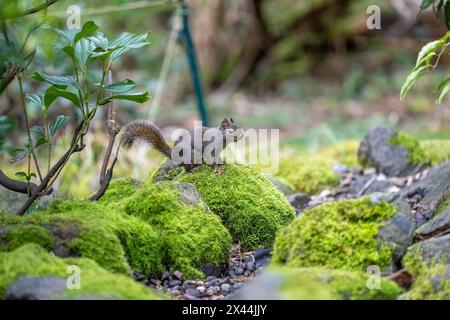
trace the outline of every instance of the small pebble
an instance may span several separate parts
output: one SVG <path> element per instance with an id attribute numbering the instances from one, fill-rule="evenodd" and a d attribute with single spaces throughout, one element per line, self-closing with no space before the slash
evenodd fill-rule
<path id="1" fill-rule="evenodd" d="M 202 286 L 197 287 L 196 289 L 200 294 L 204 294 L 206 292 L 206 288 Z"/>
<path id="2" fill-rule="evenodd" d="M 217 278 L 214 276 L 209 276 L 206 278 L 206 282 L 207 280 L 208 282 Z"/>
<path id="3" fill-rule="evenodd" d="M 201 294 L 200 293 L 197 289 L 192 288 L 188 288 L 186 291 L 186 294 L 193 297 L 200 297 Z"/>
<path id="4" fill-rule="evenodd" d="M 174 295 L 181 295 L 181 292 L 177 289 L 175 289 L 170 292 L 170 293 Z"/>
<path id="5" fill-rule="evenodd" d="M 196 286 L 196 282 L 192 280 L 186 280 L 185 282 L 184 280 L 183 287 L 187 289 L 188 288 L 195 288 Z"/>
<path id="6" fill-rule="evenodd" d="M 221 289 L 222 293 L 226 294 L 230 292 L 231 288 L 231 286 L 230 285 L 225 283 L 226 284 L 222 284 L 221 287 Z"/>
<path id="7" fill-rule="evenodd" d="M 243 275 L 245 271 L 244 270 L 244 269 L 239 267 L 234 269 L 236 270 L 234 271 L 236 275 Z"/>

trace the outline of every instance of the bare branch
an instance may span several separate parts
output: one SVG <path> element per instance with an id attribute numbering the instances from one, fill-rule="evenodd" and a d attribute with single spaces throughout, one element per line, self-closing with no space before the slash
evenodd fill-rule
<path id="1" fill-rule="evenodd" d="M 26 194 L 30 193 L 28 192 L 32 193 L 36 190 L 38 186 L 35 184 L 31 182 L 30 183 L 26 182 L 19 181 L 12 179 L 5 175 L 3 171 L 0 168 L 0 185 L 1 185 L 7 189 L 17 192 Z"/>

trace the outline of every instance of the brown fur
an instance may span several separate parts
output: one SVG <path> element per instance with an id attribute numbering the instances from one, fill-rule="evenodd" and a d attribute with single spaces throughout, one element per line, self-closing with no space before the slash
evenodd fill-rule
<path id="1" fill-rule="evenodd" d="M 140 139 L 145 141 L 150 144 L 156 149 L 163 154 L 170 158 L 171 156 L 171 147 L 167 143 L 162 134 L 160 128 L 153 123 L 144 121 L 133 121 L 125 127 L 124 132 L 121 139 L 121 144 L 126 148 L 130 148 L 136 139 Z"/>

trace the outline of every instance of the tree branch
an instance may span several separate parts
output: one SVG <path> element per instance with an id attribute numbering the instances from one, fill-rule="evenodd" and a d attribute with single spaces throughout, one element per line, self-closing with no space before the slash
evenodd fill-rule
<path id="1" fill-rule="evenodd" d="M 118 146 L 115 156 L 109 168 L 108 167 L 110 161 L 113 148 L 117 135 L 121 131 L 115 120 L 115 113 L 113 104 L 112 100 L 108 103 L 106 112 L 107 112 L 106 126 L 109 136 L 109 140 L 107 148 L 104 157 L 100 173 L 100 188 L 94 195 L 90 197 L 90 200 L 95 201 L 99 200 L 103 196 L 107 189 L 112 178 L 113 174 L 113 170 L 118 158 L 118 154 L 120 146 Z M 108 84 L 112 84 L 112 74 L 110 70 L 108 72 L 108 78 L 107 80 Z"/>
<path id="2" fill-rule="evenodd" d="M 12 179 L 5 175 L 3 171 L 0 168 L 0 185 L 12 191 L 27 194 L 30 192 L 33 193 L 38 187 L 35 183 L 29 182 L 31 183 L 25 182 L 24 182 Z"/>
<path id="3" fill-rule="evenodd" d="M 46 9 L 58 1 L 59 0 L 46 0 L 44 4 L 43 2 L 42 4 L 28 10 L 20 12 L 14 12 L 7 14 L 2 18 L 4 19 L 12 19 L 21 17 L 33 14 Z"/>

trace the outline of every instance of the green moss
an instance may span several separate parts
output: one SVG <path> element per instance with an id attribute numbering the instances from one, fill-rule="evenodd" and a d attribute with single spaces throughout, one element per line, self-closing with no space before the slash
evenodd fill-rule
<path id="1" fill-rule="evenodd" d="M 208 166 L 203 166 L 193 173 L 184 174 L 179 177 L 180 181 L 193 183 L 211 210 L 216 214 L 220 216 L 224 224 L 230 232 L 235 242 L 239 242 L 242 248 L 249 249 L 272 246 L 277 231 L 294 219 L 294 211 L 280 191 L 276 189 L 269 180 L 250 167 L 230 164 L 222 166 L 224 173 L 216 173 Z"/>
<path id="2" fill-rule="evenodd" d="M 420 142 L 421 146 L 428 155 L 430 160 L 433 165 L 440 164 L 450 159 L 450 140 L 425 140 Z"/>
<path id="3" fill-rule="evenodd" d="M 164 263 L 174 270 L 179 270 L 188 278 L 194 278 L 203 277 L 200 267 L 205 264 L 210 264 L 220 267 L 228 262 L 228 257 L 231 246 L 231 238 L 228 232 L 221 222 L 220 218 L 213 214 L 206 211 L 203 203 L 190 202 L 180 192 L 181 184 L 170 181 L 165 181 L 152 184 L 148 183 L 128 201 L 125 209 L 128 214 L 136 216 L 154 227 L 158 231 L 165 250 Z"/>
<path id="4" fill-rule="evenodd" d="M 302 299 L 318 299 L 323 300 L 327 299 L 342 300 L 364 300 L 395 299 L 402 291 L 394 282 L 384 279 L 380 279 L 379 286 L 371 289 L 368 285 L 370 275 L 363 272 L 353 272 L 338 270 L 311 268 L 276 268 L 270 271 L 282 275 L 283 279 L 280 288 L 281 299 L 297 300 Z"/>
<path id="5" fill-rule="evenodd" d="M 139 183 L 133 179 L 129 178 L 123 178 L 121 179 L 116 179 L 111 181 L 109 186 L 107 190 L 104 195 L 99 199 L 100 203 L 110 204 L 111 203 L 115 203 L 123 201 L 135 193 L 138 188 Z"/>
<path id="6" fill-rule="evenodd" d="M 450 300 L 450 267 L 447 265 L 438 261 L 425 262 L 420 253 L 420 252 L 409 250 L 403 259 L 403 267 L 412 274 L 414 278 L 414 282 L 410 290 L 401 297 L 402 299 L 413 300 Z"/>
<path id="7" fill-rule="evenodd" d="M 66 290 L 60 295 L 53 297 L 55 299 L 61 299 L 73 297 L 93 296 L 106 298 L 127 299 L 159 299 L 165 296 L 160 296 L 142 285 L 133 281 L 124 275 L 117 274 L 113 274 L 99 267 L 94 261 L 83 258 L 78 258 L 62 259 L 50 254 L 43 248 L 35 244 L 27 244 L 11 252 L 4 253 L 0 253 L 0 298 L 4 298 L 7 288 L 19 277 L 24 275 L 31 276 L 58 276 L 66 279 L 69 274 L 68 269 L 68 265 L 75 265 L 79 267 L 81 271 L 80 278 L 80 289 Z"/>
<path id="8" fill-rule="evenodd" d="M 111 271 L 126 273 L 131 267 L 147 275 L 155 275 L 163 270 L 162 261 L 162 249 L 158 233 L 150 226 L 144 222 L 134 217 L 128 217 L 118 212 L 94 202 L 70 201 L 64 201 L 54 205 L 47 212 L 37 212 L 29 216 L 8 218 L 4 223 L 12 228 L 20 229 L 30 224 L 45 229 L 53 234 L 53 251 L 61 252 L 57 249 L 65 248 L 64 252 L 69 251 L 69 256 L 79 256 L 93 259 L 103 267 Z M 34 237 L 33 242 L 48 248 L 48 240 Z M 27 237 L 16 237 L 16 246 L 28 242 Z"/>
<path id="9" fill-rule="evenodd" d="M 339 183 L 339 177 L 332 171 L 332 159 L 327 159 L 325 158 L 305 155 L 303 156 L 291 157 L 280 160 L 279 173 L 276 175 L 284 179 L 294 186 L 295 190 L 298 192 L 309 194 L 315 194 L 329 187 L 337 186 Z"/>
<path id="10" fill-rule="evenodd" d="M 278 234 L 275 244 L 273 259 L 274 263 L 283 264 L 292 267 L 321 267 L 359 271 L 365 271 L 368 266 L 375 265 L 385 269 L 390 263 L 392 258 L 393 249 L 386 244 L 380 243 L 376 238 L 379 228 L 384 221 L 395 215 L 397 207 L 383 202 L 375 205 L 371 203 L 370 197 L 364 197 L 353 200 L 344 200 L 324 204 L 306 211 L 290 225 Z"/>
<path id="11" fill-rule="evenodd" d="M 389 142 L 390 144 L 404 148 L 408 154 L 408 163 L 413 165 L 428 164 L 431 162 L 430 157 L 427 153 L 421 146 L 420 141 L 404 133 L 398 133 L 390 139 Z"/>
<path id="12" fill-rule="evenodd" d="M 349 141 L 344 141 L 331 146 L 325 148 L 319 151 L 319 156 L 336 162 L 345 165 L 349 167 L 358 167 L 359 165 L 357 154 L 358 149 L 361 141 L 355 140 L 347 140 Z"/>
<path id="13" fill-rule="evenodd" d="M 49 231 L 42 227 L 29 224 L 31 225 L 21 225 L 10 229 L 6 228 L 0 235 L 0 251 L 11 251 L 17 248 L 26 243 L 38 243 L 49 251 L 53 247 L 54 243 L 53 235 Z"/>

